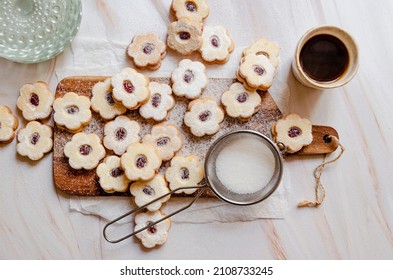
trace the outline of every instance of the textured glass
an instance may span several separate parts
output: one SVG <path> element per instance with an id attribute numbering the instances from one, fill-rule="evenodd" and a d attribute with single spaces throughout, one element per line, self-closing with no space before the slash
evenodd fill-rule
<path id="1" fill-rule="evenodd" d="M 1 0 L 0 9 L 0 56 L 16 62 L 29 63 L 41 62 L 49 59 L 57 55 L 63 51 L 65 46 L 72 40 L 78 31 L 81 19 L 81 0 Z"/>

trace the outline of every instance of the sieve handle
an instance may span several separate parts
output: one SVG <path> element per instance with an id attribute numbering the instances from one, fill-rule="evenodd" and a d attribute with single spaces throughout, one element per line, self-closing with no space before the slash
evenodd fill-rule
<path id="1" fill-rule="evenodd" d="M 178 213 L 183 211 L 192 206 L 195 201 L 199 198 L 208 187 L 206 184 L 201 186 L 180 187 L 169 192 L 147 203 L 128 212 L 122 215 L 106 224 L 103 230 L 103 235 L 106 240 L 111 243 L 116 243 L 120 242 L 141 232 L 147 229 L 152 226 L 157 224 L 177 214 Z M 200 189 L 193 199 L 190 202 L 190 203 L 183 207 L 148 225 L 136 231 L 133 231 L 132 233 L 118 239 L 113 240 L 109 238 L 106 232 L 107 228 L 113 224 L 117 222 L 134 213 L 138 212 L 153 203 L 159 200 L 180 190 L 189 189 L 194 189 L 196 188 Z"/>

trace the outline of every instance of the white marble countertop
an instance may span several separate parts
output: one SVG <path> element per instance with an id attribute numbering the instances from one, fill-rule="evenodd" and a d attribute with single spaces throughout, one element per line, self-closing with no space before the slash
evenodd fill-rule
<path id="1" fill-rule="evenodd" d="M 326 169 L 322 179 L 327 191 L 327 196 L 322 206 L 316 209 L 299 209 L 296 205 L 299 200 L 313 197 L 314 178 L 312 171 L 322 160 L 321 156 L 286 158 L 285 163 L 291 182 L 291 190 L 288 198 L 289 210 L 284 219 L 259 219 L 254 221 L 226 223 L 216 222 L 200 224 L 188 223 L 175 223 L 171 229 L 168 243 L 154 250 L 144 250 L 134 238 L 118 244 L 108 244 L 101 235 L 106 221 L 94 215 L 86 215 L 70 210 L 70 197 L 55 190 L 52 174 L 52 154 L 47 155 L 37 163 L 16 155 L 16 140 L 7 145 L 0 145 L 0 259 L 393 259 L 393 191 L 391 187 L 393 166 L 393 112 L 392 78 L 393 72 L 393 42 L 392 27 L 393 1 L 366 1 L 345 0 L 323 1 L 290 0 L 232 1 L 210 0 L 211 12 L 205 24 L 221 24 L 227 27 L 239 49 L 261 36 L 277 41 L 282 50 L 279 78 L 287 85 L 290 94 L 288 106 L 280 105 L 283 113 L 294 112 L 310 119 L 312 123 L 336 127 L 346 151 L 339 161 Z M 47 81 L 53 91 L 60 80 L 55 71 L 92 57 L 78 56 L 77 45 L 91 39 L 113 44 L 117 42 L 127 45 L 134 34 L 153 30 L 165 38 L 166 26 L 173 19 L 169 14 L 170 0 L 160 1 L 123 1 L 85 0 L 83 4 L 83 16 L 80 30 L 72 46 L 56 58 L 40 64 L 24 65 L 0 59 L 0 103 L 10 106 L 20 121 L 20 128 L 25 125 L 20 112 L 15 109 L 19 89 L 24 83 L 40 80 Z M 354 36 L 360 48 L 360 68 L 354 79 L 342 88 L 325 91 L 312 90 L 304 87 L 295 80 L 290 70 L 290 64 L 297 41 L 305 31 L 312 27 L 326 24 L 341 27 Z M 274 84 L 271 94 L 277 97 L 282 86 Z M 164 64 L 154 75 L 168 75 Z M 220 68 L 224 73 L 235 73 L 225 65 Z M 173 53 L 169 53 L 166 59 L 168 66 L 173 59 Z M 124 66 L 128 63 L 124 57 Z"/>

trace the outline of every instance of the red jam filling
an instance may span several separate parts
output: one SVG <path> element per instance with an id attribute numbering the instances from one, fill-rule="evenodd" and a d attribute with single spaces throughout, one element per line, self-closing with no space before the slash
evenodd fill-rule
<path id="1" fill-rule="evenodd" d="M 185 5 L 186 9 L 190 12 L 197 12 L 197 7 L 195 3 L 191 1 L 189 1 L 185 3 Z"/>
<path id="2" fill-rule="evenodd" d="M 188 32 L 186 32 L 182 31 L 184 32 L 179 32 L 178 34 L 180 39 L 183 40 L 189 40 L 191 38 L 191 34 Z"/>
<path id="3" fill-rule="evenodd" d="M 30 97 L 29 101 L 32 105 L 36 107 L 39 106 L 39 96 L 37 94 L 33 93 L 32 93 Z"/>
<path id="4" fill-rule="evenodd" d="M 67 107 L 66 110 L 67 113 L 72 115 L 77 113 L 79 112 L 79 108 L 75 106 L 69 106 L 71 107 Z"/>
<path id="5" fill-rule="evenodd" d="M 152 106 L 156 108 L 160 105 L 161 101 L 161 95 L 157 93 L 153 95 L 151 101 Z"/>
<path id="6" fill-rule="evenodd" d="M 262 76 L 263 75 L 265 71 L 262 67 L 258 66 L 255 66 L 254 68 L 254 72 L 256 73 L 260 76 Z"/>
<path id="7" fill-rule="evenodd" d="M 302 130 L 298 127 L 294 127 L 296 126 L 292 127 L 288 130 L 288 136 L 292 138 L 293 138 L 300 136 L 302 134 Z"/>
<path id="8" fill-rule="evenodd" d="M 206 111 L 202 112 L 199 116 L 199 120 L 203 122 L 207 121 L 210 117 L 211 116 L 211 112 L 209 111 Z"/>
<path id="9" fill-rule="evenodd" d="M 138 156 L 136 160 L 136 163 L 135 163 L 137 167 L 137 168 L 141 169 L 145 167 L 147 164 L 147 159 L 146 157 L 142 155 L 143 156 Z"/>
<path id="10" fill-rule="evenodd" d="M 145 193 L 147 195 L 151 196 L 155 194 L 155 190 L 151 187 L 147 185 L 148 186 L 144 186 L 142 190 L 144 194 Z"/>
<path id="11" fill-rule="evenodd" d="M 79 150 L 80 154 L 86 156 L 90 154 L 92 150 L 92 147 L 89 145 L 85 144 L 81 146 L 80 145 Z"/>
<path id="12" fill-rule="evenodd" d="M 127 132 L 125 128 L 121 127 L 117 129 L 116 128 L 115 135 L 117 141 L 121 141 L 125 139 L 127 135 Z"/>
<path id="13" fill-rule="evenodd" d="M 111 170 L 110 175 L 115 178 L 116 178 L 123 175 L 124 173 L 124 172 L 121 168 L 117 167 L 117 168 Z"/>
<path id="14" fill-rule="evenodd" d="M 156 143 L 159 147 L 167 145 L 169 141 L 169 138 L 167 137 L 163 137 L 159 139 L 158 139 Z"/>
<path id="15" fill-rule="evenodd" d="M 194 75 L 192 71 L 188 70 L 186 71 L 185 71 L 183 79 L 186 83 L 190 83 L 194 78 Z"/>
<path id="16" fill-rule="evenodd" d="M 107 92 L 105 96 L 107 103 L 111 106 L 115 105 L 115 101 L 114 101 L 112 92 Z"/>
<path id="17" fill-rule="evenodd" d="M 210 40 L 211 45 L 217 48 L 219 47 L 219 39 L 218 37 L 214 35 L 214 36 L 211 37 Z"/>
<path id="18" fill-rule="evenodd" d="M 183 167 L 184 168 L 181 168 L 179 172 L 180 172 L 181 179 L 184 180 L 188 180 L 189 178 L 189 176 L 190 174 L 188 169 Z"/>
<path id="19" fill-rule="evenodd" d="M 147 229 L 147 231 L 151 234 L 155 234 L 157 231 L 157 229 L 155 225 L 151 225 L 154 223 L 150 221 L 148 223 L 147 221 L 147 226 L 149 226 Z"/>
<path id="20" fill-rule="evenodd" d="M 150 55 L 154 49 L 154 46 L 152 44 L 148 43 L 143 47 L 143 52 L 148 55 Z"/>
<path id="21" fill-rule="evenodd" d="M 124 89 L 127 93 L 131 94 L 132 92 L 133 94 L 134 88 L 133 84 L 129 81 L 124 81 L 123 84 Z"/>
<path id="22" fill-rule="evenodd" d="M 240 94 L 239 94 L 236 99 L 239 103 L 243 103 L 247 101 L 248 97 L 248 94 L 244 92 Z"/>
<path id="23" fill-rule="evenodd" d="M 30 142 L 32 145 L 36 145 L 40 138 L 40 135 L 36 132 L 32 134 L 31 137 Z"/>

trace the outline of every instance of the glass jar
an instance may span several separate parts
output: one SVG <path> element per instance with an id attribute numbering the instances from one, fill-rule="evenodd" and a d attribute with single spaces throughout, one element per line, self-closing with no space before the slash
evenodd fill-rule
<path id="1" fill-rule="evenodd" d="M 80 0 L 2 0 L 0 7 L 0 56 L 15 62 L 28 63 L 35 63 L 45 61 L 61 53 L 66 45 L 75 37 L 80 25 L 82 8 Z"/>

